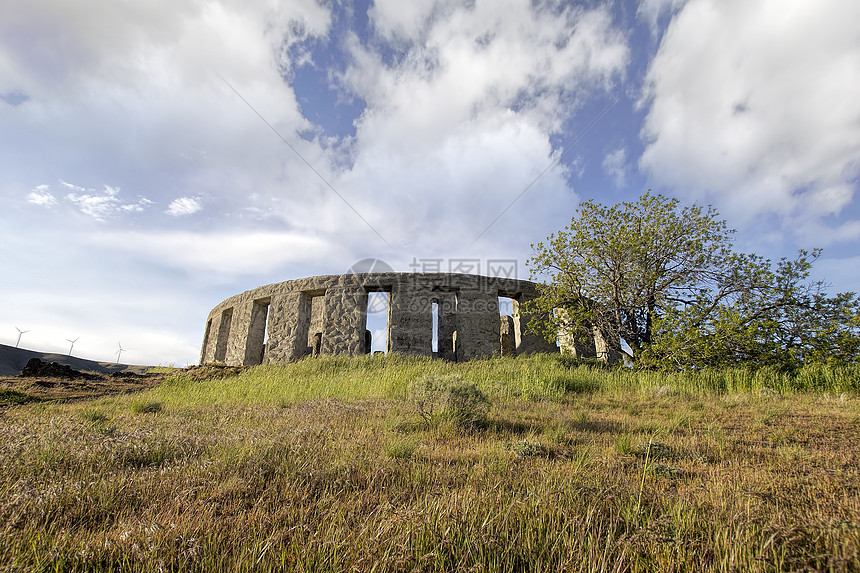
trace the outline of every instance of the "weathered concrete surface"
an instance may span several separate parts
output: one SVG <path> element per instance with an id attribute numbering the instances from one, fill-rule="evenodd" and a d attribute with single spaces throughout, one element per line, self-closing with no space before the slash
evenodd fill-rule
<path id="1" fill-rule="evenodd" d="M 603 332 L 596 326 L 593 327 L 595 349 L 596 357 L 608 363 L 613 364 L 624 361 L 624 355 L 609 344 L 609 335 Z"/>
<path id="2" fill-rule="evenodd" d="M 501 348 L 500 351 L 502 356 L 515 356 L 516 346 L 514 324 L 513 317 L 511 316 L 504 315 L 500 317 L 500 344 Z"/>
<path id="3" fill-rule="evenodd" d="M 214 308 L 208 315 L 200 363 L 221 362 L 232 365 L 249 365 L 273 362 L 289 362 L 310 354 L 360 355 L 370 351 L 367 330 L 368 295 L 372 292 L 388 292 L 388 350 L 407 354 L 433 356 L 434 312 L 437 319 L 436 335 L 439 347 L 434 356 L 452 360 L 466 360 L 502 354 L 521 354 L 531 352 L 558 352 L 558 347 L 536 336 L 525 334 L 528 317 L 520 314 L 519 304 L 537 296 L 537 285 L 529 281 L 451 273 L 366 273 L 312 277 L 263 286 L 227 299 Z M 510 297 L 514 304 L 513 316 L 500 319 L 499 296 Z"/>
<path id="4" fill-rule="evenodd" d="M 595 358 L 597 355 L 594 334 L 589 335 L 589 333 L 583 330 L 577 331 L 576 327 L 570 319 L 567 310 L 562 308 L 557 308 L 555 311 L 559 320 L 562 325 L 558 332 L 559 345 L 562 353 L 570 354 L 577 358 Z"/>

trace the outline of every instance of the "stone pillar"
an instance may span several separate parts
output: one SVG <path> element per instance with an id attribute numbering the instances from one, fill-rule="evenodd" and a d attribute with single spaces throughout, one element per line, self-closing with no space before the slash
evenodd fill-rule
<path id="1" fill-rule="evenodd" d="M 610 334 L 603 332 L 595 325 L 593 328 L 593 339 L 596 357 L 609 364 L 614 364 L 623 361 L 623 354 L 614 348 L 609 344 Z"/>
<path id="2" fill-rule="evenodd" d="M 513 316 L 515 336 L 516 355 L 539 352 L 556 353 L 560 350 L 555 343 L 548 341 L 539 335 L 528 331 L 528 327 L 530 318 L 529 314 L 521 310 L 520 299 L 513 300 Z"/>
<path id="3" fill-rule="evenodd" d="M 327 289 L 325 296 L 325 312 L 326 324 L 323 332 L 321 354 L 336 354 L 355 355 L 364 353 L 366 323 L 367 293 L 359 287 L 352 288 L 340 286 Z"/>
<path id="4" fill-rule="evenodd" d="M 232 307 L 223 310 L 220 314 L 218 323 L 214 354 L 213 359 L 214 362 L 226 362 L 229 349 L 229 339 L 234 311 Z"/>
<path id="5" fill-rule="evenodd" d="M 390 351 L 399 352 L 406 354 L 425 356 L 432 356 L 432 333 L 433 329 L 431 304 L 435 294 L 430 290 L 419 285 L 401 285 L 392 287 L 389 304 L 389 334 L 388 347 Z"/>
<path id="6" fill-rule="evenodd" d="M 562 308 L 555 308 L 556 316 L 559 322 L 558 337 L 560 348 L 562 353 L 571 355 L 577 358 L 593 358 L 597 356 L 596 352 L 594 332 L 589 332 L 588 330 L 578 329 L 573 324 L 569 324 L 568 313 L 566 309 Z"/>
<path id="7" fill-rule="evenodd" d="M 212 362 L 214 359 L 215 345 L 217 337 L 218 324 L 221 320 L 216 316 L 211 316 L 207 318 L 207 324 L 205 329 L 203 342 L 201 350 L 200 363 L 201 365 Z"/>
<path id="8" fill-rule="evenodd" d="M 268 298 L 253 301 L 249 318 L 243 363 L 245 365 L 258 365 L 263 363 L 265 354 L 265 344 L 266 326 L 270 302 Z"/>
<path id="9" fill-rule="evenodd" d="M 483 291 L 460 291 L 458 303 L 457 354 L 457 361 L 469 360 L 475 358 L 485 358 L 499 353 L 500 319 L 497 294 Z"/>
<path id="10" fill-rule="evenodd" d="M 296 360 L 304 356 L 307 344 L 307 331 L 310 313 L 310 298 L 299 292 L 289 292 L 284 294 L 274 295 L 271 299 L 268 322 L 269 336 L 265 359 L 266 363 L 283 363 Z"/>
<path id="11" fill-rule="evenodd" d="M 500 318 L 500 351 L 502 356 L 514 356 L 516 352 L 516 346 L 514 320 L 512 316 L 502 315 Z"/>
<path id="12" fill-rule="evenodd" d="M 233 307 L 232 316 L 227 345 L 226 355 L 224 361 L 230 365 L 245 365 L 245 360 L 249 328 L 252 313 L 253 301 L 244 301 L 237 304 Z"/>
<path id="13" fill-rule="evenodd" d="M 559 329 L 558 335 L 561 353 L 569 354 L 577 358 L 593 358 L 597 356 L 594 337 L 589 336 L 577 335 L 568 329 Z"/>

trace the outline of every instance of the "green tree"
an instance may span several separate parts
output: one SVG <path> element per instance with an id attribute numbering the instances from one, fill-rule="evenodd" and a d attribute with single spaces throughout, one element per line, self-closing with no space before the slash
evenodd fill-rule
<path id="1" fill-rule="evenodd" d="M 821 251 L 815 250 L 811 253 L 802 250 L 794 260 L 781 259 L 773 269 L 770 261 L 747 255 L 735 255 L 736 267 L 721 283 L 719 290 L 702 292 L 697 300 L 684 306 L 667 308 L 658 320 L 659 336 L 643 355 L 645 364 L 708 367 L 721 367 L 739 364 L 793 369 L 810 362 L 829 362 L 850 363 L 860 361 L 860 300 L 852 293 L 842 293 L 831 297 L 826 294 L 826 285 L 820 281 L 809 281 L 810 270 Z"/>
<path id="2" fill-rule="evenodd" d="M 821 251 L 801 252 L 796 260 L 781 260 L 774 270 L 768 259 L 733 252 L 732 232 L 712 207 L 681 206 L 677 200 L 648 193 L 635 200 L 608 207 L 590 200 L 580 204 L 579 213 L 566 228 L 533 247 L 535 255 L 528 261 L 534 278 L 544 281 L 540 297 L 528 304 L 534 329 L 553 341 L 560 328 L 583 338 L 598 329 L 612 350 L 626 354 L 634 362 L 659 366 L 696 367 L 751 361 L 795 362 L 835 355 L 848 359 L 858 340 L 858 299 L 851 293 L 828 298 L 821 283 L 807 284 L 810 266 Z M 621 349 L 621 338 L 628 343 L 630 350 Z"/>
<path id="3" fill-rule="evenodd" d="M 647 193 L 638 200 L 608 207 L 590 200 L 580 204 L 579 213 L 568 227 L 550 236 L 547 241 L 532 246 L 536 254 L 529 260 L 533 278 L 547 279 L 541 296 L 531 306 L 543 320 L 535 321 L 543 334 L 552 340 L 559 327 L 586 333 L 595 325 L 603 333 L 615 351 L 623 351 L 618 341 L 622 337 L 632 348 L 631 360 L 653 341 L 655 318 L 663 308 L 697 296 L 703 287 L 718 279 L 731 255 L 731 232 L 713 209 L 696 206 L 680 208 L 677 200 Z M 565 313 L 555 312 L 560 307 Z"/>

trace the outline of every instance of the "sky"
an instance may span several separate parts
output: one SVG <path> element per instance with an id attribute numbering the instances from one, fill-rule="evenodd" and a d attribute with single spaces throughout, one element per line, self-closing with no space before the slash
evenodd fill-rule
<path id="1" fill-rule="evenodd" d="M 113 361 L 121 345 L 123 363 L 184 366 L 198 362 L 207 312 L 222 300 L 257 286 L 320 274 L 342 274 L 364 259 L 380 259 L 396 271 L 472 269 L 484 273 L 502 261 L 528 279 L 530 246 L 570 223 L 579 202 L 590 199 L 607 204 L 634 200 L 649 189 L 687 203 L 712 204 L 735 232 L 736 248 L 776 259 L 794 256 L 798 249 L 824 248 L 814 272 L 837 292 L 860 290 L 860 6 L 856 0 L 660 0 L 585 2 L 546 0 L 146 0 L 5 0 L 0 6 L 0 344 L 63 353 L 98 360 Z"/>

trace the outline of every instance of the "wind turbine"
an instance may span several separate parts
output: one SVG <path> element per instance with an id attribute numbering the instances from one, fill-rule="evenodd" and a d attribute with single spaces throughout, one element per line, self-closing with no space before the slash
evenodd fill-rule
<path id="1" fill-rule="evenodd" d="M 16 330 L 18 330 L 19 334 L 16 344 L 16 349 L 19 346 L 21 338 L 24 333 L 30 332 L 30 330 L 22 330 L 16 326 Z"/>
<path id="2" fill-rule="evenodd" d="M 80 339 L 80 337 L 77 338 L 73 340 L 71 339 L 65 339 L 71 343 L 70 349 L 68 355 L 71 356 L 72 350 L 76 341 Z"/>
<path id="3" fill-rule="evenodd" d="M 126 350 L 122 348 L 121 343 L 120 341 L 118 344 L 118 351 L 115 353 L 117 357 L 116 363 L 119 364 L 119 361 L 121 357 L 122 352 Z"/>

